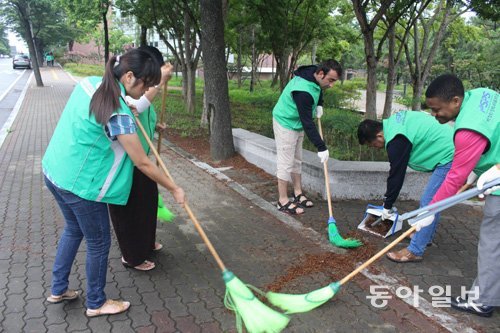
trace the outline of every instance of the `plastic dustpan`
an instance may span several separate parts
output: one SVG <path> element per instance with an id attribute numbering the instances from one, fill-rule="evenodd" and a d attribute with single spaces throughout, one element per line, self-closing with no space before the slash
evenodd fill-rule
<path id="1" fill-rule="evenodd" d="M 392 218 L 382 221 L 381 218 L 382 214 L 383 206 L 379 206 L 368 204 L 364 214 L 363 219 L 359 225 L 358 224 L 358 229 L 368 232 L 374 235 L 386 238 L 393 235 L 402 229 L 403 223 L 403 219 L 401 219 L 397 210 Z"/>

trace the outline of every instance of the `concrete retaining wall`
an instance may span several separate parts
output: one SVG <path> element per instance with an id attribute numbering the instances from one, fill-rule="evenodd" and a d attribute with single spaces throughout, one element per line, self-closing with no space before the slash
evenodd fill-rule
<path id="1" fill-rule="evenodd" d="M 333 199 L 360 199 L 374 202 L 381 201 L 386 189 L 386 181 L 389 169 L 389 162 L 372 162 L 344 161 L 329 159 L 328 164 L 331 194 Z M 236 151 L 248 161 L 274 176 L 276 172 L 276 150 L 274 140 L 243 129 L 236 128 L 232 130 Z M 303 188 L 308 191 L 318 193 L 326 199 L 323 168 L 316 154 L 304 149 L 302 174 Z M 399 199 L 418 200 L 422 192 L 430 174 L 418 172 L 408 169 L 403 187 L 400 193 Z"/>

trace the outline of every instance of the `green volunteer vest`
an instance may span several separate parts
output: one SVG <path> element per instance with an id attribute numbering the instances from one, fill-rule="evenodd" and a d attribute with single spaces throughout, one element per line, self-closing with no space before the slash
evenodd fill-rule
<path id="1" fill-rule="evenodd" d="M 312 107 L 314 119 L 316 116 L 316 106 L 317 106 L 321 90 L 320 86 L 317 83 L 309 81 L 296 75 L 286 86 L 273 110 L 273 116 L 280 125 L 289 130 L 302 131 L 303 127 L 299 117 L 298 109 L 293 99 L 292 93 L 295 91 L 301 91 L 309 93 L 313 98 L 314 103 Z"/>
<path id="2" fill-rule="evenodd" d="M 141 122 L 150 139 L 153 140 L 156 125 L 157 117 L 156 113 L 152 104 L 148 109 L 140 114 L 138 118 Z M 142 144 L 143 148 L 148 156 L 150 152 L 150 148 L 148 144 L 141 131 L 138 129 L 137 133 Z"/>
<path id="3" fill-rule="evenodd" d="M 43 172 L 55 185 L 80 197 L 88 200 L 113 204 L 126 205 L 132 184 L 133 164 L 118 140 L 113 141 L 108 138 L 105 131 L 105 127 L 97 122 L 93 114 L 89 116 L 89 106 L 91 98 L 101 81 L 101 77 L 90 77 L 83 80 L 76 86 L 65 107 L 48 146 L 42 161 Z M 120 108 L 115 112 L 128 115 L 133 118 L 133 114 L 122 98 L 120 98 Z M 121 91 L 124 95 L 124 87 L 120 84 Z"/>
<path id="4" fill-rule="evenodd" d="M 474 171 L 478 175 L 480 175 L 496 164 L 500 162 L 500 112 L 499 93 L 490 89 L 482 88 L 466 91 L 458 116 L 455 121 L 455 134 L 458 130 L 465 129 L 474 131 L 487 138 L 489 144 L 486 152 L 482 154 L 481 158 L 476 165 Z M 495 191 L 494 195 L 500 195 L 500 191 Z"/>
<path id="5" fill-rule="evenodd" d="M 396 113 L 387 119 L 383 120 L 383 131 L 386 150 L 388 144 L 397 135 L 404 135 L 412 144 L 412 148 L 408 165 L 412 169 L 423 172 L 431 172 L 439 165 L 443 165 L 452 161 L 454 152 L 453 135 L 453 128 L 447 124 L 441 124 L 433 117 L 425 112 L 415 111 L 401 111 Z"/>

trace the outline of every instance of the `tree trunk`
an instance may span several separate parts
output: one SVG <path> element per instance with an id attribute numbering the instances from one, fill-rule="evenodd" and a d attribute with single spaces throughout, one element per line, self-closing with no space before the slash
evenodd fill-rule
<path id="1" fill-rule="evenodd" d="M 256 79 L 256 77 L 257 57 L 255 43 L 255 26 L 252 26 L 251 41 L 252 45 L 252 49 L 251 70 L 250 91 L 251 93 L 252 91 L 253 93 Z"/>
<path id="2" fill-rule="evenodd" d="M 279 78 L 280 90 L 282 92 L 288 82 L 288 76 L 287 78 L 288 70 L 288 54 L 284 55 L 280 55 L 277 59 L 277 70 Z"/>
<path id="3" fill-rule="evenodd" d="M 394 90 L 396 79 L 397 67 L 396 63 L 395 46 L 395 30 L 394 26 L 390 26 L 388 33 L 388 41 L 389 45 L 388 52 L 388 70 L 387 79 L 385 100 L 382 118 L 386 119 L 390 117 L 392 113 L 392 105 Z"/>
<path id="4" fill-rule="evenodd" d="M 313 42 L 311 54 L 311 62 L 312 64 L 316 64 L 317 62 L 316 56 L 318 43 L 316 41 L 314 42 Z"/>
<path id="5" fill-rule="evenodd" d="M 140 45 L 138 46 L 147 46 L 147 34 L 148 28 L 146 26 L 142 25 L 141 24 L 140 41 Z"/>
<path id="6" fill-rule="evenodd" d="M 31 22 L 29 18 L 29 2 L 27 6 L 19 4 L 15 5 L 18 12 L 21 23 L 23 25 L 25 33 L 25 40 L 28 46 L 28 49 L 31 56 L 33 69 L 37 86 L 42 87 L 44 86 L 40 72 L 38 60 L 36 54 L 37 54 L 33 39 L 33 35 L 31 27 Z"/>
<path id="7" fill-rule="evenodd" d="M 378 62 L 375 55 L 374 45 L 373 38 L 373 34 L 364 36 L 365 45 L 365 49 L 367 68 L 367 84 L 365 112 L 365 119 L 377 119 L 376 101 L 377 87 L 377 82 L 376 71 Z"/>
<path id="8" fill-rule="evenodd" d="M 200 21 L 202 29 L 201 35 L 204 58 L 205 88 L 207 104 L 213 119 L 210 134 L 210 148 L 212 160 L 223 160 L 232 157 L 235 151 L 233 142 L 228 88 L 227 69 L 225 65 L 224 52 L 224 26 L 222 14 L 222 0 L 200 0 L 200 12 L 205 13 L 201 17 Z"/>
<path id="9" fill-rule="evenodd" d="M 190 62 L 187 67 L 186 88 L 186 100 L 185 98 L 186 106 L 186 111 L 192 114 L 195 112 L 195 96 L 196 92 L 195 88 L 196 72 L 196 68 L 193 68 L 193 64 Z"/>
<path id="10" fill-rule="evenodd" d="M 241 88 L 242 84 L 242 64 L 241 60 L 242 48 L 242 34 L 241 29 L 238 35 L 238 46 L 237 65 L 237 80 L 238 88 Z"/>

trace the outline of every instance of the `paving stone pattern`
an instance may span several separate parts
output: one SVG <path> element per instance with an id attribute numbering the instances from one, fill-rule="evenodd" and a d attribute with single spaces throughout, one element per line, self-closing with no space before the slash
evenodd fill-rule
<path id="1" fill-rule="evenodd" d="M 66 73 L 56 67 L 41 69 L 45 87 L 39 88 L 32 81 L 11 132 L 0 149 L 0 213 L 1 217 L 0 240 L 0 332 L 235 332 L 235 317 L 222 305 L 225 289 L 220 270 L 185 213 L 163 190 L 167 203 L 178 215 L 173 223 L 158 225 L 158 240 L 165 246 L 153 259 L 158 267 L 147 273 L 124 268 L 120 262 L 121 254 L 114 238 L 110 252 L 106 291 L 109 298 L 120 298 L 131 302 L 131 309 L 123 314 L 89 319 L 85 315 L 85 243 L 81 245 L 70 279 L 70 288 L 83 290 L 81 299 L 63 304 L 46 304 L 45 299 L 50 293 L 51 270 L 57 244 L 64 222 L 53 197 L 44 185 L 41 170 L 41 159 L 59 116 L 75 84 Z M 318 253 L 319 247 L 234 191 L 225 184 L 166 147 L 161 155 L 177 183 L 185 189 L 191 207 L 227 267 L 243 281 L 262 288 L 284 273 L 296 261 L 299 254 Z M 444 329 L 395 297 L 386 308 L 375 309 L 367 298 L 370 281 L 361 276 L 340 291 L 332 301 L 313 311 L 293 316 L 285 332 L 444 332 Z M 466 207 L 447 215 L 436 241 L 440 246 L 429 250 L 430 257 L 420 265 L 397 266 L 382 260 L 377 268 L 408 279 L 410 283 L 430 285 L 437 283 L 469 284 L 474 275 L 475 249 L 480 213 Z M 360 202 L 337 202 L 335 211 L 344 222 L 342 232 L 354 227 L 365 204 Z M 480 320 L 467 315 L 458 316 L 479 331 L 490 332 L 498 330 L 500 317 L 497 313 L 493 318 Z M 324 203 L 317 203 L 321 206 L 307 212 L 309 217 L 300 217 L 301 222 L 322 232 Z M 299 280 L 298 286 L 304 293 L 331 283 L 322 273 Z M 381 247 L 385 241 L 374 239 Z"/>

